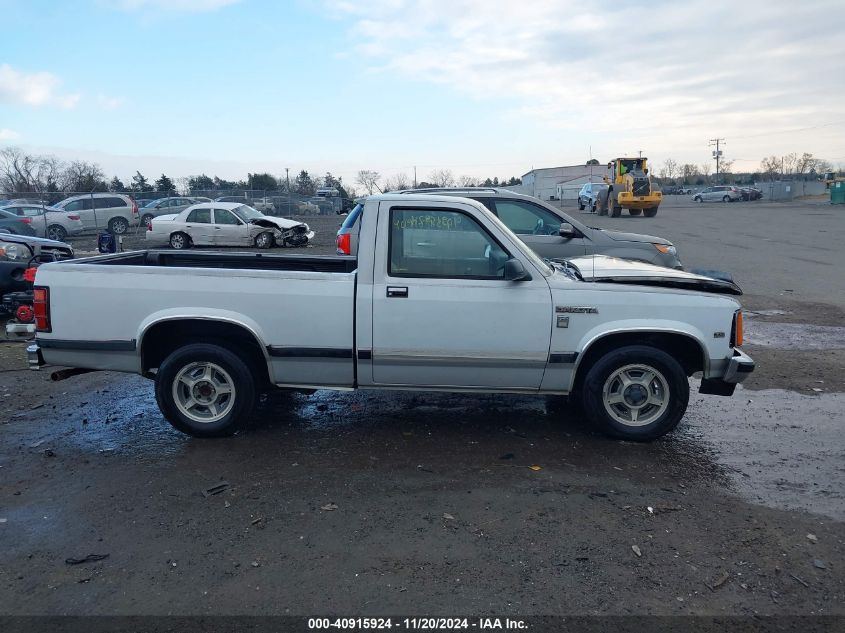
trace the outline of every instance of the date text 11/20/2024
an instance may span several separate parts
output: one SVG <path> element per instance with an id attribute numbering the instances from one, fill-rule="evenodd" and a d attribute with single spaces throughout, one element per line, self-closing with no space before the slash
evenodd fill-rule
<path id="1" fill-rule="evenodd" d="M 329 630 L 333 629 L 350 630 L 375 630 L 384 629 L 431 630 L 523 630 L 528 629 L 528 625 L 524 620 L 518 619 L 489 617 L 469 618 L 418 617 L 412 618 L 308 618 L 308 630 Z"/>

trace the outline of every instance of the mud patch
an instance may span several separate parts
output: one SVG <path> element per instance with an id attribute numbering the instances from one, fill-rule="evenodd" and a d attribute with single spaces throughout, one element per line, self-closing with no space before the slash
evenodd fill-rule
<path id="1" fill-rule="evenodd" d="M 745 328 L 745 340 L 747 344 L 762 347 L 768 347 L 780 349 L 815 350 L 845 349 L 845 327 L 816 325 L 792 323 L 784 323 L 764 322 L 750 319 Z"/>

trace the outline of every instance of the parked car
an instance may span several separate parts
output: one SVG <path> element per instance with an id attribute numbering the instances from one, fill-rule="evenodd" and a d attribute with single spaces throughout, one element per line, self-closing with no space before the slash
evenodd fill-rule
<path id="1" fill-rule="evenodd" d="M 169 197 L 151 201 L 139 209 L 139 213 L 142 224 L 149 225 L 152 218 L 167 214 L 175 214 L 196 203 L 193 198 L 183 197 Z"/>
<path id="2" fill-rule="evenodd" d="M 39 206 L 45 204 L 43 200 L 31 198 L 17 198 L 19 199 L 0 200 L 0 208 L 6 207 L 6 206 L 22 204 L 25 205 L 37 205 Z"/>
<path id="3" fill-rule="evenodd" d="M 366 199 L 357 258 L 243 253 L 128 252 L 42 266 L 36 273 L 37 340 L 27 351 L 32 368 L 47 363 L 73 368 L 131 372 L 154 377 L 156 399 L 165 418 L 177 429 L 199 437 L 231 435 L 251 419 L 259 389 L 271 386 L 316 389 L 377 389 L 570 395 L 599 429 L 615 437 L 643 441 L 663 436 L 680 422 L 688 405 L 691 376 L 701 374 L 699 393 L 728 396 L 754 369 L 754 361 L 742 351 L 742 315 L 736 289 L 690 273 L 645 266 L 640 276 L 586 282 L 572 267 L 544 262 L 479 202 L 452 196 L 386 194 Z M 97 320 L 90 319 L 91 305 L 97 306 Z M 112 282 L 130 276 L 133 283 Z"/>
<path id="4" fill-rule="evenodd" d="M 762 191 L 756 188 L 752 187 L 741 187 L 740 190 L 741 196 L 743 201 L 751 201 L 756 200 L 762 198 Z"/>
<path id="5" fill-rule="evenodd" d="M 4 232 L 15 235 L 35 236 L 36 232 L 33 228 L 30 223 L 23 218 L 11 213 L 6 212 L 3 208 L 0 208 L 0 238 Z"/>
<path id="6" fill-rule="evenodd" d="M 30 224 L 38 237 L 46 238 L 62 242 L 69 235 L 75 235 L 83 231 L 83 225 L 79 215 L 74 213 L 65 213 L 53 207 L 18 204 L 2 207 L 2 212 L 12 214 L 22 218 L 25 223 Z"/>
<path id="7" fill-rule="evenodd" d="M 742 195 L 738 188 L 734 186 L 710 186 L 693 195 L 693 201 L 700 203 L 710 201 L 733 202 L 742 199 Z"/>
<path id="8" fill-rule="evenodd" d="M 130 227 L 139 225 L 138 207 L 135 201 L 127 195 L 111 193 L 96 193 L 73 196 L 59 202 L 53 206 L 66 213 L 72 213 L 80 215 L 85 230 L 107 229 L 118 235 L 126 233 Z"/>
<path id="9" fill-rule="evenodd" d="M 593 212 L 595 212 L 599 193 L 602 191 L 607 190 L 608 185 L 601 183 L 585 183 L 582 187 L 578 195 L 578 206 L 579 210 L 584 210 L 586 206 Z"/>
<path id="10" fill-rule="evenodd" d="M 274 246 L 305 246 L 315 235 L 306 224 L 283 218 L 267 216 L 247 205 L 228 202 L 213 202 L 194 205 L 177 214 L 155 217 L 148 227 L 146 238 L 148 243 L 169 243 L 172 248 L 183 249 L 193 246 L 255 246 L 259 248 L 270 248 Z"/>
<path id="11" fill-rule="evenodd" d="M 556 260 L 585 255 L 602 254 L 651 263 L 672 268 L 683 268 L 675 246 L 669 241 L 660 237 L 608 230 L 588 226 L 557 208 L 533 197 L 498 188 L 471 188 L 467 189 L 437 189 L 409 190 L 399 195 L 423 194 L 466 197 L 480 202 L 493 213 L 541 257 Z M 345 219 L 337 236 L 338 254 L 357 255 L 360 220 L 363 205 L 359 204 Z"/>

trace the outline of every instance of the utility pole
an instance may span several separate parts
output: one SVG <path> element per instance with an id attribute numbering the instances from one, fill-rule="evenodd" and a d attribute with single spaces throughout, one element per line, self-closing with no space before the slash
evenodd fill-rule
<path id="1" fill-rule="evenodd" d="M 414 167 L 414 189 L 418 188 L 417 187 L 417 169 L 415 165 Z"/>
<path id="2" fill-rule="evenodd" d="M 721 138 L 709 139 L 709 145 L 711 146 L 715 145 L 716 149 L 711 152 L 716 162 L 716 168 L 715 179 L 719 183 L 720 163 L 722 152 L 720 148 L 720 144 L 726 144 L 725 139 Z"/>
<path id="3" fill-rule="evenodd" d="M 287 191 L 288 205 L 287 214 L 291 216 L 291 196 L 289 176 L 289 168 L 287 167 L 285 168 L 286 174 L 286 187 Z"/>

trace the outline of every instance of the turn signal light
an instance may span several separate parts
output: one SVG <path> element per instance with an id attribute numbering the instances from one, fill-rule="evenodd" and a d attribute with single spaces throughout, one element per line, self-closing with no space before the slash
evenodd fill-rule
<path id="1" fill-rule="evenodd" d="M 740 309 L 736 314 L 736 325 L 735 342 L 735 346 L 738 347 L 742 346 L 743 342 L 743 317 L 742 312 Z"/>
<path id="2" fill-rule="evenodd" d="M 33 293 L 33 308 L 37 332 L 51 332 L 49 298 L 49 289 L 46 287 L 35 287 Z"/>
<path id="3" fill-rule="evenodd" d="M 34 283 L 36 275 L 37 269 L 38 268 L 32 267 L 26 269 L 23 275 L 24 280 L 29 283 Z"/>

